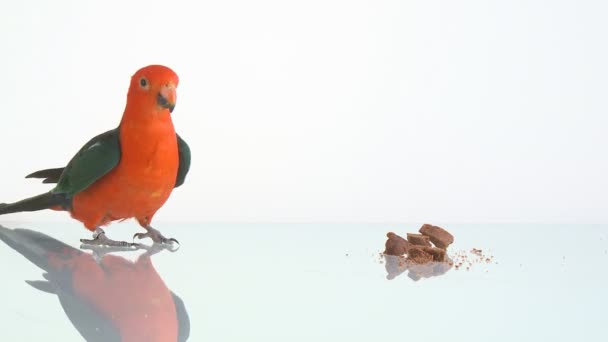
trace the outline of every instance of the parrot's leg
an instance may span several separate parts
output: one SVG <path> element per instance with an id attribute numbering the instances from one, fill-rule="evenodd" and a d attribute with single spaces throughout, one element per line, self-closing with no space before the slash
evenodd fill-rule
<path id="1" fill-rule="evenodd" d="M 136 243 L 131 243 L 123 241 L 116 241 L 108 238 L 105 233 L 102 229 L 98 227 L 95 231 L 93 235 L 93 239 L 90 240 L 86 239 L 80 239 L 81 243 L 89 245 L 93 245 L 113 247 L 118 247 L 129 248 L 134 247 L 139 248 L 140 245 Z"/>
<path id="2" fill-rule="evenodd" d="M 156 243 L 161 244 L 167 244 L 172 245 L 177 244 L 178 247 L 175 250 L 179 249 L 179 243 L 176 239 L 172 238 L 168 238 L 164 237 L 161 233 L 150 225 L 147 225 L 142 227 L 148 231 L 145 233 L 136 233 L 133 237 L 134 240 L 136 238 L 141 239 L 149 237 Z"/>

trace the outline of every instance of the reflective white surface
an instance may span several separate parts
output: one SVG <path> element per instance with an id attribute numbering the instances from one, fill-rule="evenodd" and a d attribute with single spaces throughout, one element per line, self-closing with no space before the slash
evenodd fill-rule
<path id="1" fill-rule="evenodd" d="M 114 253 L 98 262 L 78 250 L 78 239 L 90 235 L 76 223 L 64 224 L 2 224 L 0 249 L 3 303 L 0 309 L 0 321 L 4 322 L 2 340 L 47 341 L 82 341 L 83 324 L 98 332 L 104 329 L 134 341 L 149 333 L 188 336 L 190 341 L 369 341 L 381 339 L 430 341 L 444 339 L 456 341 L 533 341 L 608 340 L 608 332 L 604 327 L 608 300 L 608 225 L 441 225 L 454 234 L 456 242 L 449 248 L 450 254 L 477 248 L 494 257 L 491 263 L 474 263 L 470 270 L 450 268 L 444 274 L 414 281 L 404 272 L 388 281 L 386 259 L 381 257 L 388 230 L 402 235 L 418 230 L 419 224 L 204 224 L 156 225 L 165 235 L 177 238 L 183 245 L 176 253 L 162 251 L 147 258 L 144 251 Z M 127 239 L 139 229 L 132 223 L 113 224 L 106 230 L 111 238 Z M 68 307 L 84 302 L 88 308 L 98 306 L 96 315 L 86 315 Z M 48 278 L 55 281 L 53 292 L 44 283 L 43 271 L 29 259 L 47 268 Z M 160 318 L 163 324 L 142 324 L 142 314 L 147 319 Z M 60 300 L 58 293 L 72 293 L 71 302 Z M 63 257 L 48 258 L 52 251 Z M 122 307 L 113 301 L 126 303 Z M 167 294 L 174 293 L 180 300 Z"/>

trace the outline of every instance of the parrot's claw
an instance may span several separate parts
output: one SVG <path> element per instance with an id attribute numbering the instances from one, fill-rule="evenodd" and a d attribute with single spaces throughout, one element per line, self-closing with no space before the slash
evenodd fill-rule
<path id="1" fill-rule="evenodd" d="M 105 233 L 102 229 L 98 228 L 93 235 L 93 239 L 80 239 L 80 242 L 87 245 L 91 245 L 111 247 L 115 247 L 132 249 L 132 247 L 139 248 L 141 244 L 135 243 L 131 243 L 123 241 L 116 241 L 108 238 Z"/>
<path id="2" fill-rule="evenodd" d="M 137 233 L 132 237 L 134 242 L 136 238 L 138 239 L 151 238 L 155 244 L 159 244 L 165 246 L 171 246 L 171 248 L 166 248 L 170 251 L 173 252 L 177 251 L 180 247 L 180 243 L 176 239 L 172 238 L 167 238 L 162 235 L 159 231 L 150 226 L 146 226 L 148 227 L 143 227 L 148 231 L 145 233 Z M 174 248 L 172 247 L 177 246 Z"/>

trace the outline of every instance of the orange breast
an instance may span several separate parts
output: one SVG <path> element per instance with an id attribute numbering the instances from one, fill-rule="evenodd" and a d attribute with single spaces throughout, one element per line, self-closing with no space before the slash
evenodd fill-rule
<path id="1" fill-rule="evenodd" d="M 71 214 L 76 219 L 80 220 L 88 229 L 93 230 L 98 226 L 106 224 L 114 220 L 136 218 L 143 226 L 150 223 L 154 214 L 166 201 L 174 188 L 179 164 L 178 149 L 175 131 L 169 115 L 164 119 L 157 119 L 146 122 L 137 121 L 133 122 L 123 120 L 120 129 L 121 159 L 117 167 L 84 191 L 75 195 L 73 199 Z"/>

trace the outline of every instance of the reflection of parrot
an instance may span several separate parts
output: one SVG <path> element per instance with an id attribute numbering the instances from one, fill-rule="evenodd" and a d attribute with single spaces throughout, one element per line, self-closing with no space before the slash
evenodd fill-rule
<path id="1" fill-rule="evenodd" d="M 90 254 L 73 248 L 43 234 L 35 231 L 20 229 L 11 230 L 0 226 L 0 239 L 47 273 L 42 274 L 46 280 L 26 282 L 36 289 L 56 295 L 69 319 L 86 341 L 187 341 L 190 329 L 189 318 L 182 300 L 168 289 L 151 262 L 150 253 L 144 253 L 134 263 L 116 255 L 106 255 L 98 264 Z"/>
<path id="2" fill-rule="evenodd" d="M 154 242 L 163 243 L 178 242 L 174 239 L 168 239 L 150 225 L 155 212 L 165 203 L 174 188 L 183 183 L 190 166 L 190 151 L 188 145 L 175 132 L 171 117 L 175 105 L 178 76 L 169 68 L 156 64 L 139 69 L 132 77 L 124 113 L 119 127 L 97 136 L 89 141 L 71 160 L 66 167 L 37 171 L 26 177 L 44 178 L 44 183 L 57 183 L 56 187 L 49 192 L 11 204 L 0 204 L 0 214 L 51 209 L 69 211 L 74 218 L 84 223 L 85 227 L 95 232 L 93 240 L 80 240 L 87 244 L 118 246 L 130 246 L 134 244 L 108 239 L 100 227 L 116 220 L 135 218 L 148 232 L 135 234 L 138 238 L 150 237 Z"/>

